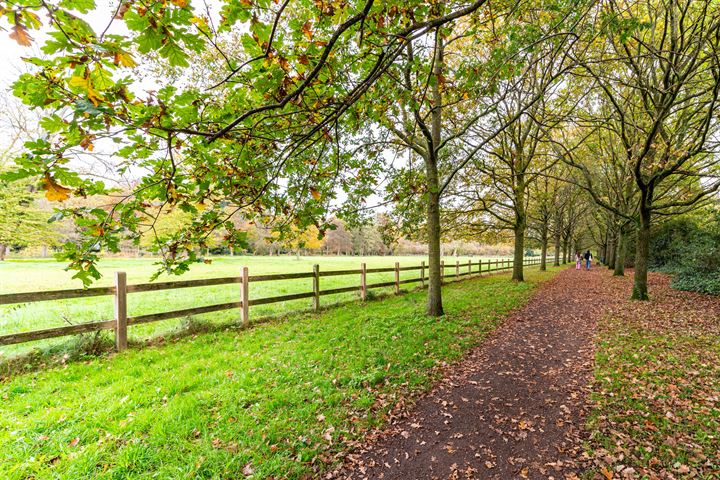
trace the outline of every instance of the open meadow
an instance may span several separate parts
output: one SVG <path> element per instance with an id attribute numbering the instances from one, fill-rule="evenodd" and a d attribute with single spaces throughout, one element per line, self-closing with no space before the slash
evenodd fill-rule
<path id="1" fill-rule="evenodd" d="M 213 257 L 210 264 L 195 264 L 187 274 L 180 276 L 163 275 L 156 281 L 174 281 L 239 276 L 243 266 L 247 266 L 251 275 L 286 273 L 311 272 L 314 264 L 318 264 L 321 271 L 359 269 L 362 262 L 366 263 L 368 268 L 393 267 L 396 261 L 403 267 L 420 265 L 424 258 L 419 256 L 315 257 L 275 256 L 237 256 L 233 257 Z M 0 335 L 49 328 L 94 321 L 111 320 L 114 316 L 112 295 L 0 306 Z M 133 293 L 128 296 L 128 315 L 133 316 L 229 302 L 239 301 L 239 284 L 213 286 Z M 72 273 L 64 270 L 64 264 L 49 260 L 11 260 L 0 263 L 0 294 L 82 288 L 82 283 L 72 279 Z M 157 268 L 152 258 L 106 258 L 99 264 L 103 277 L 92 286 L 112 286 L 115 271 L 126 271 L 128 284 L 146 283 Z M 312 278 L 252 283 L 250 287 L 250 298 L 260 298 L 312 291 Z M 186 317 L 129 327 L 130 341 L 138 341 L 168 333 L 189 325 Z M 251 307 L 250 314 L 252 319 L 282 314 L 292 311 L 309 309 L 312 299 L 302 299 Z M 0 347 L 0 357 L 8 358 L 35 348 L 50 349 L 60 348 L 73 338 L 67 337 Z M 191 321 L 196 329 L 199 323 L 229 323 L 239 319 L 239 310 L 235 310 L 194 316 Z M 359 275 L 321 277 L 321 289 L 345 287 L 359 285 Z M 322 297 L 323 306 L 359 298 L 356 291 Z M 468 257 L 447 257 L 445 261 L 447 275 L 455 272 L 454 266 L 459 260 L 462 271 L 467 271 Z M 368 273 L 368 283 L 388 282 L 393 280 L 394 272 Z M 419 271 L 401 271 L 401 279 L 419 278 Z M 390 292 L 392 287 L 373 290 L 374 295 Z M 404 288 L 414 288 L 418 284 L 409 284 Z"/>

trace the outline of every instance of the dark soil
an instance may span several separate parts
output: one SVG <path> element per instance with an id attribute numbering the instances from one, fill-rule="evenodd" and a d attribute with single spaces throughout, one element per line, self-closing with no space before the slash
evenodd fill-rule
<path id="1" fill-rule="evenodd" d="M 587 460 L 582 453 L 583 425 L 589 408 L 588 395 L 593 369 L 593 339 L 596 323 L 607 307 L 604 294 L 609 274 L 604 268 L 589 271 L 568 269 L 541 287 L 527 305 L 509 316 L 485 342 L 448 370 L 447 375 L 402 418 L 397 419 L 383 432 L 369 439 L 367 444 L 346 456 L 344 465 L 331 478 L 366 479 L 446 479 L 577 478 Z"/>

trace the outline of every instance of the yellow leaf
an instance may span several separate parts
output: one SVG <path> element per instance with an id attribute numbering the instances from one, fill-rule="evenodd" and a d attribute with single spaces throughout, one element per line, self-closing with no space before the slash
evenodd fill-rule
<path id="1" fill-rule="evenodd" d="M 45 190 L 45 197 L 50 201 L 59 201 L 61 202 L 68 199 L 72 190 L 63 186 L 59 184 L 48 174 L 46 174 L 43 180 L 43 187 Z"/>
<path id="2" fill-rule="evenodd" d="M 73 76 L 68 82 L 69 85 L 75 87 L 83 88 L 83 89 L 87 90 L 88 86 L 88 79 L 84 77 L 80 76 Z"/>
<path id="3" fill-rule="evenodd" d="M 114 63 L 121 65 L 124 67 L 132 68 L 137 65 L 131 54 L 124 52 L 115 53 Z"/>
<path id="4" fill-rule="evenodd" d="M 28 34 L 28 30 L 25 26 L 18 24 L 12 27 L 12 31 L 9 35 L 10 38 L 16 41 L 19 45 L 28 47 L 32 45 L 32 37 Z"/>
<path id="5" fill-rule="evenodd" d="M 613 474 L 613 473 L 609 471 L 607 467 L 603 467 L 601 470 L 602 474 L 604 475 L 607 480 L 612 480 L 614 475 Z"/>
<path id="6" fill-rule="evenodd" d="M 172 0 L 172 3 L 176 5 L 181 8 L 184 8 L 188 6 L 189 2 L 189 0 Z"/>
<path id="7" fill-rule="evenodd" d="M 314 188 L 310 188 L 310 192 L 312 196 L 315 200 L 319 200 L 321 199 L 321 195 L 319 191 Z"/>
<path id="8" fill-rule="evenodd" d="M 195 206 L 199 211 L 203 211 L 207 208 L 206 207 L 205 203 L 201 202 L 197 203 L 196 202 Z"/>
<path id="9" fill-rule="evenodd" d="M 93 88 L 89 78 L 84 77 L 80 76 L 74 76 L 67 82 L 71 86 L 80 88 L 86 91 L 89 99 L 95 106 L 98 106 L 104 99 L 98 91 Z"/>

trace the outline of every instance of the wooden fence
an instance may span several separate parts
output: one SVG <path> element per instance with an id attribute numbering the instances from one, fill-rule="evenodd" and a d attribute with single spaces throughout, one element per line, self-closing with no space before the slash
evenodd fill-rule
<path id="1" fill-rule="evenodd" d="M 114 295 L 115 319 L 4 335 L 0 335 L 0 346 L 104 330 L 114 330 L 116 350 L 127 349 L 127 330 L 129 326 L 238 308 L 240 312 L 240 322 L 246 325 L 249 321 L 249 307 L 312 297 L 313 310 L 319 310 L 321 296 L 350 292 L 358 292 L 362 301 L 366 301 L 368 289 L 394 287 L 395 294 L 400 294 L 400 284 L 419 283 L 422 288 L 428 279 L 426 275 L 427 267 L 423 261 L 419 266 L 401 267 L 399 263 L 387 268 L 367 268 L 363 262 L 360 269 L 323 271 L 315 264 L 312 272 L 262 275 L 249 275 L 248 267 L 242 267 L 240 277 L 230 277 L 127 285 L 125 272 L 115 272 L 115 286 L 64 290 L 6 294 L 0 295 L 0 305 L 15 304 Z M 239 283 L 239 301 L 128 317 L 127 312 L 127 294 L 134 293 Z M 312 278 L 312 291 L 263 298 L 251 299 L 249 293 L 249 283 L 306 278 Z M 453 265 L 442 264 L 443 279 L 452 278 L 459 281 L 462 277 L 511 269 L 513 265 L 513 260 L 498 260 L 474 262 L 470 261 Z M 360 285 L 320 290 L 320 277 L 360 275 Z M 367 274 L 394 272 L 394 282 L 367 283 Z M 420 277 L 400 280 L 400 271 L 420 270 Z M 523 259 L 524 266 L 538 265 L 541 259 L 532 257 Z M 455 272 L 447 273 L 447 268 L 453 268 Z"/>

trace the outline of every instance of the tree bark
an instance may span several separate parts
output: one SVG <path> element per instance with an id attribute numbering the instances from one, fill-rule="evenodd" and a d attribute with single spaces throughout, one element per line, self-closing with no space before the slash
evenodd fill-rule
<path id="1" fill-rule="evenodd" d="M 440 217 L 437 169 L 435 165 L 429 165 L 425 168 L 428 172 L 428 186 L 434 184 L 434 188 L 428 192 L 427 216 L 429 263 L 429 272 L 427 306 L 426 313 L 430 316 L 440 316 L 444 314 L 443 310 L 441 290 L 440 251 Z M 434 171 L 434 175 L 430 172 Z"/>
<path id="2" fill-rule="evenodd" d="M 512 280 L 519 282 L 524 281 L 523 261 L 524 253 L 524 240 L 527 220 L 526 220 L 524 200 L 525 188 L 525 181 L 523 173 L 518 173 L 516 177 L 514 209 L 515 213 L 514 242 L 514 255 Z"/>
<path id="3" fill-rule="evenodd" d="M 442 125 L 442 96 L 439 79 L 442 75 L 444 66 L 443 49 L 443 41 L 439 29 L 435 33 L 435 64 L 433 70 L 433 74 L 436 80 L 432 88 L 433 106 L 431 113 L 431 137 L 427 143 L 426 176 L 428 191 L 427 218 L 428 232 L 429 272 L 427 307 L 426 311 L 427 315 L 436 317 L 444 314 L 442 302 L 441 280 L 443 272 L 440 271 L 440 192 L 437 155 L 437 146 L 441 143 Z"/>
<path id="4" fill-rule="evenodd" d="M 561 240 L 561 236 L 559 232 L 558 231 L 555 235 L 555 243 L 554 262 L 553 266 L 560 266 L 560 258 Z"/>
<path id="5" fill-rule="evenodd" d="M 547 224 L 543 224 L 541 228 L 541 252 L 540 267 L 540 271 L 546 271 L 546 259 L 548 247 L 548 231 Z"/>
<path id="6" fill-rule="evenodd" d="M 513 272 L 512 280 L 520 282 L 524 281 L 523 267 L 524 247 L 524 242 L 525 230 L 524 226 L 516 226 L 514 230 L 515 235 L 514 242 Z"/>
<path id="7" fill-rule="evenodd" d="M 616 253 L 614 256 L 614 269 L 613 276 L 624 276 L 625 257 L 626 245 L 626 232 L 625 228 L 621 227 L 618 232 L 616 251 Z"/>
<path id="8" fill-rule="evenodd" d="M 651 218 L 650 209 L 646 206 L 645 202 L 641 202 L 640 211 L 640 225 L 638 229 L 637 235 L 634 277 L 634 284 L 631 298 L 637 300 L 649 300 L 648 291 L 647 279 L 649 255 L 650 233 L 650 222 Z"/>
<path id="9" fill-rule="evenodd" d="M 3 244 L 0 244 L 0 261 L 4 261 L 7 249 L 7 246 Z"/>
<path id="10" fill-rule="evenodd" d="M 608 242 L 608 254 L 606 264 L 607 268 L 611 270 L 615 268 L 616 256 L 617 250 L 615 233 L 611 232 Z"/>

